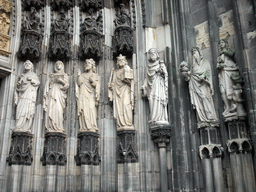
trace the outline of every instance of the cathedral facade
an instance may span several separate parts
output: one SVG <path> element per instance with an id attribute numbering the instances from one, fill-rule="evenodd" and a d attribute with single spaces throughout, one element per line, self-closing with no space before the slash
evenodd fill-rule
<path id="1" fill-rule="evenodd" d="M 0 185 L 1 191 L 11 192 L 18 191 L 61 191 L 111 192 L 118 191 L 155 191 L 247 192 L 256 192 L 255 172 L 256 132 L 256 0 L 62 0 L 0 0 Z"/>

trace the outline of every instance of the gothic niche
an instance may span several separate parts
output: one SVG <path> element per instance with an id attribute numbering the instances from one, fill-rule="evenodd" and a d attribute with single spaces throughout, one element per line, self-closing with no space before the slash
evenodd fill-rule
<path id="1" fill-rule="evenodd" d="M 69 10 L 73 5 L 73 4 L 72 0 L 50 0 L 51 6 L 52 7 L 54 11 L 61 11 L 62 9 L 67 10 Z"/>
<path id="2" fill-rule="evenodd" d="M 120 6 L 120 12 L 116 14 L 116 18 L 114 21 L 116 28 L 114 32 L 113 43 L 112 41 L 114 52 L 113 56 L 115 57 L 121 54 L 125 55 L 127 58 L 131 58 L 132 57 L 133 49 L 133 30 L 131 26 L 131 21 L 130 14 L 127 14 L 125 8 L 125 4 L 121 3 Z"/>
<path id="3" fill-rule="evenodd" d="M 26 10 L 30 10 L 31 7 L 35 7 L 37 10 L 41 9 L 44 5 L 44 0 L 22 0 L 23 6 L 24 9 Z"/>
<path id="4" fill-rule="evenodd" d="M 81 59 L 87 59 L 92 58 L 97 61 L 98 60 L 102 57 L 102 49 L 101 51 L 102 43 L 102 35 L 100 32 L 102 28 L 102 16 L 100 13 L 98 17 L 94 16 L 93 15 L 93 9 L 91 9 L 87 12 L 89 12 L 89 16 L 85 18 L 83 23 L 81 25 L 81 30 L 80 39 L 81 37 L 80 46 L 80 52 L 79 54 Z"/>
<path id="5" fill-rule="evenodd" d="M 26 60 L 29 59 L 33 61 L 38 61 L 40 57 L 42 40 L 43 36 L 42 30 L 44 25 L 40 22 L 40 18 L 39 14 L 34 7 L 31 7 L 31 11 L 27 15 L 24 20 L 22 24 L 21 38 L 21 42 L 18 53 L 18 57 L 22 60 Z"/>
<path id="6" fill-rule="evenodd" d="M 51 25 L 51 35 L 50 40 L 51 38 L 50 45 L 50 51 L 49 55 L 51 59 L 55 61 L 58 60 L 69 60 L 71 56 L 70 39 L 69 26 L 70 28 L 70 21 L 66 16 L 63 9 L 60 12 L 59 18 L 54 20 L 54 21 Z"/>
<path id="7" fill-rule="evenodd" d="M 88 10 L 93 9 L 96 11 L 97 11 L 102 8 L 102 1 L 100 0 L 80 0 L 80 7 L 81 11 L 87 12 Z"/>

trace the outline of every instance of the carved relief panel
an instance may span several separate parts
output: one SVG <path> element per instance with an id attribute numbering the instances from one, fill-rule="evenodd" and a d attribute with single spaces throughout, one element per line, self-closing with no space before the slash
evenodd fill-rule
<path id="1" fill-rule="evenodd" d="M 10 36 L 7 34 L 9 34 L 10 22 L 10 14 L 12 10 L 12 3 L 7 0 L 0 0 L 0 55 L 2 55 L 7 57 L 9 56 L 9 52 Z"/>

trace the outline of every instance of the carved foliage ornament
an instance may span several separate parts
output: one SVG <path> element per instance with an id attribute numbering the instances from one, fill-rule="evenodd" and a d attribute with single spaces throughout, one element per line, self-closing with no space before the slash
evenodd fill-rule
<path id="1" fill-rule="evenodd" d="M 85 12 L 86 11 L 91 9 L 95 9 L 93 10 L 97 11 L 102 8 L 102 0 L 80 0 L 80 9 Z"/>
<path id="2" fill-rule="evenodd" d="M 53 9 L 53 10 L 58 11 L 62 9 L 67 10 L 69 10 L 73 5 L 73 4 L 72 0 L 51 0 L 51 5 Z"/>
<path id="3" fill-rule="evenodd" d="M 22 0 L 23 6 L 25 10 L 29 10 L 32 6 L 33 7 L 38 10 L 42 8 L 44 5 L 44 0 Z"/>
<path id="4" fill-rule="evenodd" d="M 35 60 L 39 60 L 40 55 L 41 51 L 42 38 L 43 38 L 42 30 L 44 25 L 40 22 L 40 18 L 39 14 L 33 6 L 31 10 L 30 14 L 27 15 L 22 25 L 22 29 L 21 42 L 19 49 L 18 56 L 21 60 L 25 60 L 29 59 L 33 61 Z"/>
<path id="5" fill-rule="evenodd" d="M 81 37 L 80 46 L 80 58 L 83 59 L 87 59 L 92 58 L 95 60 L 99 60 L 102 56 L 102 34 L 99 32 L 102 27 L 102 17 L 101 15 L 97 17 L 91 15 L 87 17 L 81 25 L 81 30 L 80 39 Z"/>
<path id="6" fill-rule="evenodd" d="M 50 45 L 50 54 L 49 54 L 51 59 L 56 61 L 57 60 L 69 60 L 71 56 L 70 39 L 69 29 L 70 25 L 70 21 L 66 16 L 63 10 L 60 13 L 59 19 L 56 19 L 51 25 L 51 35 L 50 40 L 51 38 Z"/>
<path id="7" fill-rule="evenodd" d="M 124 4 L 120 4 L 120 13 L 119 13 L 116 15 L 117 17 L 114 21 L 116 28 L 114 32 L 113 42 L 112 42 L 114 50 L 114 57 L 115 57 L 120 54 L 127 56 L 127 58 L 131 58 L 131 57 L 133 53 L 133 41 L 134 43 L 133 36 L 133 30 L 131 27 L 131 20 L 130 15 L 126 13 L 125 6 Z"/>

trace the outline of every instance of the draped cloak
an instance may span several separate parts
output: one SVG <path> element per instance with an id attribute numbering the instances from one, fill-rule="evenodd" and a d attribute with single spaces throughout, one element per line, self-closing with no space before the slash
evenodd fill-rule
<path id="1" fill-rule="evenodd" d="M 63 122 L 64 124 L 64 117 L 63 117 L 66 104 L 66 99 L 67 97 L 66 90 L 68 87 L 68 75 L 62 71 L 52 74 L 50 79 L 47 81 L 44 93 L 44 109 L 46 112 L 45 122 L 46 130 L 49 132 L 65 132 Z M 57 76 L 60 76 L 65 83 L 65 86 L 61 83 L 57 81 Z"/>
<path id="2" fill-rule="evenodd" d="M 117 125 L 117 129 L 121 130 L 124 129 L 134 129 L 133 122 L 132 124 L 133 119 L 132 112 L 133 109 L 134 82 L 132 78 L 130 83 L 125 82 L 124 76 L 125 70 L 131 70 L 129 66 L 125 65 L 123 68 L 119 69 L 113 69 L 111 73 L 109 84 L 109 85 L 113 84 L 112 85 L 110 89 L 109 87 L 108 94 L 110 101 L 113 101 L 113 115 Z"/>
<path id="3" fill-rule="evenodd" d="M 150 62 L 148 63 L 147 72 L 147 76 L 144 82 L 143 88 L 144 87 L 146 87 L 147 97 L 149 101 L 150 113 L 151 118 L 149 122 L 155 124 L 153 123 L 169 124 L 168 121 L 167 109 L 168 97 L 168 75 L 165 64 L 163 62 L 161 65 L 158 59 L 156 62 Z M 160 74 L 160 70 L 162 71 Z"/>
<path id="4" fill-rule="evenodd" d="M 98 130 L 96 118 L 97 118 L 97 113 L 96 104 L 97 100 L 96 95 L 98 98 L 100 89 L 99 85 L 98 76 L 96 73 L 90 73 L 92 74 L 86 73 L 82 73 L 78 78 L 76 86 L 76 93 L 78 109 L 78 114 L 80 126 L 80 131 L 93 131 L 97 132 Z M 94 82 L 92 84 L 90 81 L 91 78 Z"/>
<path id="5" fill-rule="evenodd" d="M 33 72 L 28 72 L 26 73 L 21 75 L 20 79 L 19 79 L 17 88 L 15 92 L 14 99 L 17 106 L 16 113 L 16 125 L 14 129 L 15 132 L 21 132 L 19 131 L 26 132 L 31 132 L 31 128 L 35 112 L 35 106 L 37 94 L 37 90 L 39 86 L 40 82 L 37 75 Z M 28 81 L 27 78 L 31 78 L 31 81 Z"/>
<path id="6" fill-rule="evenodd" d="M 196 109 L 197 113 L 198 121 L 198 125 L 200 125 L 200 123 L 217 123 L 218 119 L 216 115 L 215 109 L 212 98 L 213 92 L 212 76 L 210 64 L 208 60 L 202 59 L 201 59 L 199 63 L 199 65 L 194 62 L 192 70 L 192 72 L 189 83 L 189 89 L 191 100 L 192 106 Z"/>

